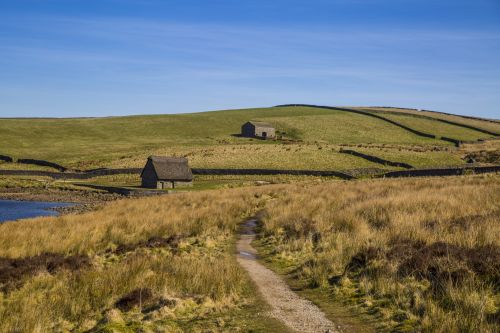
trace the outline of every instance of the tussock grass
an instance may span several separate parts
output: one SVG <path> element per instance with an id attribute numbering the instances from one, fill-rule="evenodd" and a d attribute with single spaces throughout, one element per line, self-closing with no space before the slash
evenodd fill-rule
<path id="1" fill-rule="evenodd" d="M 461 145 L 460 149 L 460 153 L 464 156 L 464 159 L 472 158 L 474 161 L 482 163 L 489 163 L 493 164 L 500 165 L 500 139 L 495 139 L 493 140 L 486 140 L 478 144 L 465 144 Z"/>
<path id="2" fill-rule="evenodd" d="M 362 305 L 382 318 L 391 330 L 402 331 L 414 329 L 433 332 L 494 332 L 499 330 L 498 320 L 498 260 L 500 256 L 500 211 L 498 205 L 500 198 L 500 178 L 495 176 L 429 179 L 381 180 L 350 183 L 326 184 L 283 192 L 267 206 L 268 216 L 264 219 L 262 245 L 270 249 L 271 258 L 281 265 L 296 267 L 296 277 L 311 288 L 321 287 L 330 290 L 340 298 Z"/>
<path id="3" fill-rule="evenodd" d="M 54 276 L 41 274 L 32 279 L 20 289 L 13 292 L 4 299 L 0 308 L 0 315 L 3 319 L 0 325 L 1 332 L 37 332 L 58 331 L 68 327 L 77 329 L 77 331 L 90 329 L 99 324 L 98 320 L 112 308 L 119 297 L 139 288 L 152 290 L 154 295 L 168 299 L 179 299 L 177 308 L 173 307 L 172 312 L 160 318 L 178 319 L 183 317 L 182 313 L 176 315 L 175 311 L 183 311 L 182 306 L 185 302 L 192 303 L 187 312 L 191 315 L 198 311 L 219 312 L 223 311 L 228 307 L 234 307 L 245 290 L 245 277 L 240 269 L 228 255 L 210 256 L 198 256 L 192 255 L 176 256 L 156 254 L 143 254 L 134 256 L 122 262 L 107 267 L 90 269 L 80 273 L 63 272 Z M 143 325 L 152 325 L 157 328 L 162 326 L 153 320 L 141 319 Z M 101 322 L 101 326 L 106 326 L 107 322 Z"/>
<path id="4" fill-rule="evenodd" d="M 384 322 L 384 330 L 442 332 L 498 332 L 498 302 L 499 214 L 500 178 L 496 175 L 462 177 L 323 182 L 307 181 L 296 184 L 285 184 L 177 194 L 160 197 L 124 200 L 111 203 L 94 212 L 5 223 L 0 225 L 0 256 L 12 258 L 30 257 L 48 252 L 70 255 L 81 254 L 90 256 L 91 265 L 80 270 L 44 272 L 25 277 L 20 288 L 0 293 L 0 331 L 13 332 L 140 330 L 188 331 L 194 327 L 223 331 L 251 328 L 266 323 L 268 319 L 261 311 L 252 310 L 252 315 L 242 320 L 245 309 L 255 307 L 255 296 L 246 276 L 236 264 L 232 245 L 239 221 L 261 209 L 266 210 L 259 245 L 273 262 L 294 269 L 294 277 L 304 288 L 319 288 L 332 297 L 331 302 L 342 300 L 358 305 Z M 116 304 L 125 295 L 144 288 L 153 299 L 128 311 L 118 309 Z M 144 243 L 154 237 L 175 237 L 176 245 L 154 248 L 128 246 L 126 251 L 116 251 L 120 246 Z"/>
<path id="5" fill-rule="evenodd" d="M 119 244 L 131 244 L 148 239 L 154 236 L 167 237 L 175 235 L 183 236 L 210 235 L 215 236 L 224 233 L 230 234 L 235 230 L 237 222 L 255 206 L 258 199 L 250 200 L 243 190 L 216 193 L 209 191 L 189 194 L 185 193 L 158 197 L 116 201 L 99 210 L 80 215 L 68 215 L 50 218 L 26 219 L 22 223 L 10 222 L 0 224 L 0 256 L 12 258 L 37 255 L 46 252 L 68 254 L 91 254 L 103 251 Z"/>
<path id="6" fill-rule="evenodd" d="M 184 331 L 195 323 L 204 322 L 202 326 L 228 330 L 225 326 L 254 325 L 238 321 L 246 306 L 256 302 L 249 283 L 233 256 L 232 241 L 238 222 L 260 205 L 263 199 L 259 194 L 252 195 L 240 190 L 183 194 L 113 202 L 100 210 L 80 215 L 69 215 L 48 219 L 42 218 L 0 224 L 0 257 L 23 258 L 47 252 L 67 255 L 82 254 L 90 256 L 93 265 L 75 271 L 63 270 L 52 274 L 41 272 L 32 276 L 25 277 L 21 288 L 0 293 L 0 332 L 38 332 L 73 330 L 78 331 L 94 330 L 101 331 L 117 326 L 122 330 L 161 329 L 168 331 Z M 128 312 L 122 312 L 116 308 L 116 302 L 123 296 L 135 290 L 147 288 L 153 294 L 152 308 L 134 309 Z M 155 237 L 169 237 L 175 236 L 179 243 L 173 248 L 130 247 L 127 252 L 113 252 L 119 245 L 136 244 Z M 235 322 L 225 324 L 209 319 L 227 315 L 230 311 Z M 264 318 L 265 314 L 255 314 Z"/>

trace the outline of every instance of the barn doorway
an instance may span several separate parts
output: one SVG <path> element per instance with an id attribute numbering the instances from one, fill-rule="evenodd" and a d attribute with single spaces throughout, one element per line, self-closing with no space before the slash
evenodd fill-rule
<path id="1" fill-rule="evenodd" d="M 267 132 L 262 132 L 262 136 L 263 138 L 267 138 Z"/>

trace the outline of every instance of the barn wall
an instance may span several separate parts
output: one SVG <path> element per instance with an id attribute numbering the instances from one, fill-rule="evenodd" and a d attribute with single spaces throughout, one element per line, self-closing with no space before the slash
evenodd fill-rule
<path id="1" fill-rule="evenodd" d="M 171 181 L 158 181 L 156 187 L 158 189 L 170 189 L 174 188 L 174 183 Z"/>
<path id="2" fill-rule="evenodd" d="M 173 182 L 173 186 L 174 188 L 187 187 L 191 187 L 193 186 L 193 182 L 191 181 L 175 181 Z"/>
<path id="3" fill-rule="evenodd" d="M 263 132 L 265 132 L 267 133 L 266 137 L 269 138 L 274 138 L 275 136 L 275 130 L 274 128 L 270 128 L 256 127 L 255 130 L 255 136 L 259 137 L 263 137 Z"/>
<path id="4" fill-rule="evenodd" d="M 143 171 L 141 176 L 142 180 L 141 183 L 141 187 L 148 188 L 157 188 L 157 182 L 158 180 L 151 161 L 149 159 Z"/>
<path id="5" fill-rule="evenodd" d="M 241 135 L 244 137 L 248 137 L 253 138 L 255 135 L 255 128 L 252 124 L 248 123 L 246 123 L 242 126 L 241 131 Z"/>

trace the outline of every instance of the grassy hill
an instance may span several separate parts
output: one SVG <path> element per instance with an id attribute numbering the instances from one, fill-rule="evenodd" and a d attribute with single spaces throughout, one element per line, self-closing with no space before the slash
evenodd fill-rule
<path id="1" fill-rule="evenodd" d="M 358 114 L 341 111 L 306 107 L 276 107 L 270 108 L 217 111 L 176 115 L 156 115 L 98 118 L 48 119 L 3 119 L 0 123 L 0 153 L 18 158 L 32 158 L 48 160 L 76 168 L 141 166 L 148 155 L 155 154 L 184 155 L 189 157 L 193 167 L 215 167 L 341 169 L 360 168 L 381 166 L 359 158 L 338 153 L 339 145 L 355 145 L 366 150 L 374 147 L 389 150 L 391 158 L 402 160 L 408 159 L 408 153 L 418 146 L 421 151 L 439 151 L 439 153 L 421 154 L 418 164 L 422 166 L 453 165 L 463 163 L 449 142 L 422 137 L 382 120 Z M 441 136 L 448 136 L 462 140 L 473 140 L 491 137 L 487 134 L 462 127 L 398 112 L 384 112 L 384 116 L 416 129 Z M 264 141 L 237 137 L 241 125 L 248 120 L 262 120 L 272 123 L 287 137 L 299 141 L 292 145 L 276 141 Z M 480 123 L 489 128 L 494 127 L 494 123 L 472 119 L 459 118 L 465 122 Z"/>
<path id="2" fill-rule="evenodd" d="M 433 134 L 439 137 L 448 137 L 465 141 L 472 141 L 491 137 L 491 135 L 487 134 L 471 129 L 437 121 L 432 119 L 416 117 L 411 115 L 392 113 L 384 113 L 384 117 L 415 129 L 426 133 Z"/>
<path id="3" fill-rule="evenodd" d="M 410 115 L 414 115 L 420 117 L 425 117 L 438 120 L 442 120 L 468 126 L 472 126 L 484 130 L 489 131 L 500 134 L 500 120 L 494 120 L 484 119 L 473 117 L 463 116 L 444 113 L 424 110 L 420 110 L 400 108 L 367 107 L 359 108 L 358 109 L 366 111 L 385 112 L 392 113 L 396 113 Z"/>

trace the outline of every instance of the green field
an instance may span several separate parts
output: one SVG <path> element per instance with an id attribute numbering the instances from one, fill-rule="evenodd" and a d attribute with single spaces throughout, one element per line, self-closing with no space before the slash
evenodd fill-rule
<path id="1" fill-rule="evenodd" d="M 447 137 L 465 141 L 472 141 L 486 138 L 490 138 L 493 136 L 481 132 L 466 128 L 429 119 L 396 113 L 384 113 L 383 116 L 387 118 L 412 128 L 426 133 L 433 134 L 439 137 Z"/>
<path id="2" fill-rule="evenodd" d="M 454 165 L 461 163 L 460 157 L 450 143 L 418 136 L 399 127 L 373 117 L 341 111 L 304 107 L 277 107 L 269 108 L 232 110 L 173 115 L 159 115 L 95 118 L 49 119 L 3 119 L 0 123 L 0 154 L 9 155 L 15 158 L 31 158 L 48 160 L 71 168 L 82 169 L 101 167 L 142 167 L 146 157 L 152 154 L 182 156 L 188 156 L 191 166 L 202 168 L 258 168 L 342 170 L 346 169 L 382 167 L 377 164 L 359 158 L 338 153 L 338 145 L 349 144 L 369 149 L 373 146 L 392 146 L 391 158 L 399 161 L 414 160 L 414 164 L 421 166 Z M 465 140 L 489 137 L 484 133 L 427 119 L 395 113 L 383 115 L 413 128 L 439 135 Z M 269 122 L 274 125 L 283 137 L 294 140 L 286 144 L 280 141 L 265 141 L 237 137 L 241 125 L 248 120 L 260 120 Z M 410 157 L 406 151 L 408 147 L 424 147 L 423 151 L 440 150 L 432 154 L 423 153 L 421 157 Z M 2 163 L 1 169 L 34 169 L 30 166 Z M 371 154 L 376 155 L 379 151 L 373 150 Z"/>
<path id="3" fill-rule="evenodd" d="M 361 108 L 355 108 L 358 109 L 368 111 L 379 111 L 395 113 L 399 113 L 411 115 L 423 116 L 438 119 L 449 121 L 456 123 L 470 126 L 500 134 L 500 121 L 490 121 L 478 119 L 462 117 L 462 116 L 450 114 L 446 114 L 437 112 L 425 111 L 424 110 L 420 111 L 411 109 L 397 108 L 389 108 L 367 107 Z"/>
<path id="4" fill-rule="evenodd" d="M 265 118 L 263 119 L 273 123 L 283 130 L 293 129 L 295 134 L 297 132 L 299 137 L 307 141 L 317 141 L 331 143 L 387 143 L 410 144 L 442 144 L 435 140 L 418 136 L 403 129 L 378 119 L 362 115 L 339 111 L 331 110 L 327 115 L 314 115 Z"/>

